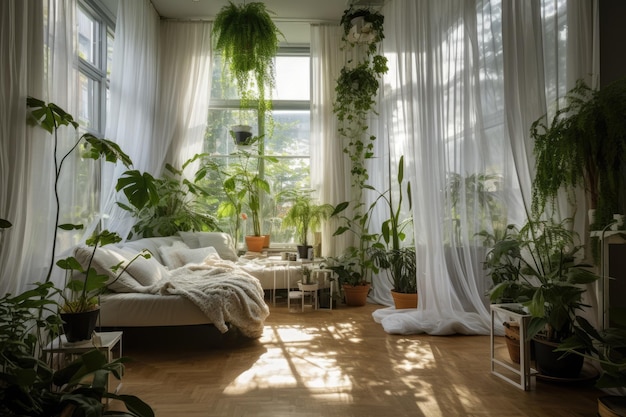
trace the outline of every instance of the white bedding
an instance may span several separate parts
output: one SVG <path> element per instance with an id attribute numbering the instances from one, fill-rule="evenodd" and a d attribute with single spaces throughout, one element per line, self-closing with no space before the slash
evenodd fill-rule
<path id="1" fill-rule="evenodd" d="M 201 261 L 201 252 L 191 248 L 185 255 L 194 255 L 189 259 L 197 261 L 169 271 L 156 255 L 148 259 L 140 257 L 133 261 L 125 272 L 120 275 L 111 270 L 111 266 L 131 260 L 137 252 L 136 248 L 109 246 L 98 248 L 92 264 L 98 272 L 109 276 L 109 288 L 114 292 L 101 297 L 101 326 L 109 327 L 138 326 L 160 326 L 210 323 L 223 333 L 229 330 L 229 325 L 237 327 L 246 337 L 257 338 L 262 335 L 265 320 L 270 312 L 264 300 L 264 291 L 258 279 L 249 274 L 233 261 L 224 260 L 212 252 Z M 75 257 L 85 268 L 89 262 L 93 248 L 78 246 L 75 251 Z M 143 239 L 142 244 L 162 244 L 166 238 Z"/>

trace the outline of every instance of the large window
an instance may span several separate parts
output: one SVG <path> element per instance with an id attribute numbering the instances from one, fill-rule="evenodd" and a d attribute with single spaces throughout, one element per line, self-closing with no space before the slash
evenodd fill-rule
<path id="1" fill-rule="evenodd" d="M 272 114 L 260 115 L 252 102 L 250 108 L 241 110 L 236 88 L 228 83 L 227 78 L 222 76 L 223 65 L 218 56 L 214 61 L 213 80 L 207 130 L 203 151 L 211 155 L 212 160 L 224 167 L 234 162 L 233 155 L 237 150 L 229 132 L 232 125 L 247 124 L 253 126 L 253 134 L 262 137 L 259 149 L 261 154 L 274 157 L 277 162 L 262 161 L 260 165 L 261 174 L 271 185 L 271 194 L 264 196 L 262 207 L 262 232 L 271 234 L 273 244 L 288 243 L 294 242 L 294 231 L 281 229 L 281 220 L 288 207 L 283 197 L 285 190 L 309 188 L 310 84 L 309 50 L 282 50 L 275 60 L 276 78 L 276 85 L 272 95 Z M 213 203 L 218 205 L 220 189 L 217 177 L 212 179 L 216 182 L 214 189 L 217 197 Z M 220 219 L 223 230 L 229 231 L 231 220 L 227 218 Z"/>
<path id="2" fill-rule="evenodd" d="M 113 48 L 114 30 L 112 22 L 97 6 L 95 2 L 80 2 L 77 11 L 77 37 L 78 103 L 76 118 L 79 122 L 81 135 L 88 132 L 100 137 L 104 137 L 109 99 L 109 86 Z M 69 210 L 70 218 L 65 220 L 75 223 L 88 224 L 92 222 L 99 206 L 100 190 L 98 179 L 100 175 L 100 165 L 90 160 L 84 160 L 76 165 L 75 178 L 79 179 L 72 191 L 75 210 Z M 76 158 L 80 157 L 79 153 L 75 153 Z"/>

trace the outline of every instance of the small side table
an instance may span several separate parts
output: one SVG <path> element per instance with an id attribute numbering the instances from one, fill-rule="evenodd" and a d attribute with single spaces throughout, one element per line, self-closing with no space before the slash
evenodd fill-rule
<path id="1" fill-rule="evenodd" d="M 491 312 L 490 348 L 491 364 L 491 373 L 499 377 L 517 387 L 526 391 L 533 389 L 537 372 L 535 369 L 531 368 L 530 351 L 530 344 L 526 336 L 531 315 L 523 313 L 516 313 L 521 309 L 521 305 L 517 304 L 494 304 L 490 306 Z M 496 331 L 495 326 L 496 321 L 500 321 L 504 316 L 509 320 L 516 321 L 519 325 L 520 333 L 519 337 L 520 341 L 519 353 L 520 359 L 519 366 L 515 367 L 512 363 L 499 359 L 496 354 L 495 336 Z"/>
<path id="2" fill-rule="evenodd" d="M 110 362 L 113 360 L 113 351 L 117 344 L 119 357 L 122 357 L 122 331 L 113 331 L 111 332 L 96 332 L 94 339 L 71 343 L 67 342 L 66 335 L 59 335 L 42 350 L 46 353 L 51 354 L 55 353 L 71 355 L 77 355 L 85 353 L 91 350 L 96 349 L 106 353 L 107 361 Z M 121 386 L 121 381 L 116 387 L 114 392 L 117 392 Z M 53 365 L 53 359 L 50 364 Z M 60 361 L 58 362 L 60 367 Z"/>

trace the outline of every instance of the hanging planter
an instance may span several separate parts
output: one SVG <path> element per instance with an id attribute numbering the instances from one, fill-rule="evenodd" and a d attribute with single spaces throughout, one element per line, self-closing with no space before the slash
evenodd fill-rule
<path id="1" fill-rule="evenodd" d="M 230 132 L 236 146 L 249 146 L 252 141 L 252 127 L 248 125 L 233 125 Z"/>
<path id="2" fill-rule="evenodd" d="M 273 60 L 277 53 L 279 44 L 278 37 L 283 35 L 271 19 L 269 12 L 262 2 L 252 2 L 239 5 L 230 2 L 226 6 L 222 7 L 213 24 L 213 34 L 216 40 L 215 49 L 221 53 L 225 65 L 230 70 L 230 74 L 236 83 L 241 99 L 241 107 L 245 109 L 251 99 L 257 99 L 259 111 L 271 110 L 271 100 L 266 99 L 266 91 L 270 93 L 275 83 L 275 76 Z M 259 95 L 255 98 L 252 93 L 252 83 L 256 86 Z"/>

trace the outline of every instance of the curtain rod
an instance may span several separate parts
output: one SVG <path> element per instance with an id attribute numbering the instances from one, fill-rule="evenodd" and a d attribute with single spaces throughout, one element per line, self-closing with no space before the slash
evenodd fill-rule
<path id="1" fill-rule="evenodd" d="M 339 20 L 308 19 L 302 18 L 303 19 L 291 18 L 274 18 L 273 21 L 281 23 L 299 23 L 322 24 L 339 24 Z M 204 18 L 200 17 L 196 18 L 174 18 L 160 17 L 160 20 L 178 22 L 213 22 L 215 18 Z"/>

